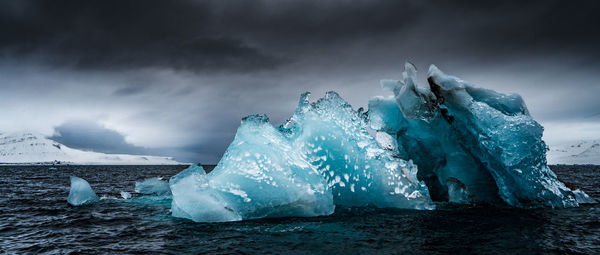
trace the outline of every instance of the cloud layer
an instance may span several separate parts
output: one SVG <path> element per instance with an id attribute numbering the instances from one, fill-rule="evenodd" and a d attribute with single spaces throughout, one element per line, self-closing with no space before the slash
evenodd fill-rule
<path id="1" fill-rule="evenodd" d="M 600 23 L 597 1 L 520 1 L 510 2 L 456 1 L 445 3 L 434 1 L 203 1 L 196 0 L 172 1 L 82 1 L 70 0 L 44 1 L 25 0 L 21 1 L 0 1 L 0 87 L 3 99 L 0 103 L 3 114 L 0 129 L 5 131 L 29 129 L 52 135 L 56 130 L 64 136 L 54 138 L 73 146 L 94 150 L 171 153 L 185 161 L 216 162 L 232 138 L 241 118 L 247 114 L 266 113 L 277 124 L 292 114 L 300 93 L 311 90 L 316 97 L 334 89 L 356 107 L 365 106 L 369 97 L 381 94 L 379 79 L 399 78 L 404 61 L 411 61 L 419 67 L 423 84 L 427 66 L 431 64 L 483 87 L 522 94 L 534 116 L 551 129 L 548 134 L 566 133 L 569 129 L 586 130 L 600 123 L 600 101 L 595 98 L 600 92 L 597 82 L 600 69 L 600 34 L 594 32 Z M 592 131 L 569 133 L 569 139 L 600 135 Z M 545 139 L 558 140 L 555 134 Z"/>

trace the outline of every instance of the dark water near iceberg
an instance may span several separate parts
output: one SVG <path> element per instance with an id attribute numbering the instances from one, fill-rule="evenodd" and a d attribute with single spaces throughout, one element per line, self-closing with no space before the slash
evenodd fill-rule
<path id="1" fill-rule="evenodd" d="M 135 194 L 132 200 L 120 200 L 119 191 L 134 192 L 134 182 L 145 178 L 161 176 L 168 178 L 187 166 L 61 166 L 54 170 L 39 166 L 1 166 L 0 174 L 0 252 L 9 254 L 36 253 L 62 254 L 71 253 L 155 253 L 178 254 L 184 253 L 213 254 L 245 253 L 250 254 L 333 254 L 440 253 L 503 253 L 571 253 L 589 254 L 600 253 L 600 205 L 587 205 L 577 208 L 555 210 L 549 209 L 525 210 L 505 207 L 440 205 L 436 211 L 423 211 L 367 208 L 337 208 L 336 213 L 328 217 L 269 219 L 224 223 L 196 223 L 183 219 L 171 218 L 169 210 L 170 200 L 157 198 L 153 201 Z M 568 186 L 580 188 L 596 199 L 600 199 L 600 166 L 553 166 L 553 170 Z M 91 206 L 73 207 L 66 203 L 70 174 L 87 180 L 103 200 Z"/>

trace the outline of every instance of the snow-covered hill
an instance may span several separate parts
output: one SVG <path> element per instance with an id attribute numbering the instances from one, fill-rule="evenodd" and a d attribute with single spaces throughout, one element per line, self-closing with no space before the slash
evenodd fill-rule
<path id="1" fill-rule="evenodd" d="M 593 164 L 600 165 L 600 140 L 587 140 L 585 141 L 578 141 L 553 145 L 549 145 L 550 149 L 547 154 L 547 159 L 549 164 Z"/>
<path id="2" fill-rule="evenodd" d="M 0 164 L 51 164 L 59 162 L 62 164 L 68 164 L 111 165 L 165 165 L 182 164 L 169 157 L 116 154 L 109 154 L 73 149 L 59 143 L 46 138 L 42 135 L 28 132 L 22 132 L 18 133 L 0 133 Z"/>

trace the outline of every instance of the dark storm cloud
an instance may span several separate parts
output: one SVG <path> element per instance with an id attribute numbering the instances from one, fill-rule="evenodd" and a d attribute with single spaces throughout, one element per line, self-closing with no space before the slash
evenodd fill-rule
<path id="1" fill-rule="evenodd" d="M 188 162 L 196 162 L 202 158 L 207 163 L 212 163 L 217 162 L 221 155 L 217 152 L 223 152 L 225 148 L 219 147 L 196 145 L 185 146 L 181 148 L 171 148 L 167 147 L 155 148 L 149 148 L 137 146 L 127 142 L 124 135 L 114 130 L 105 127 L 93 121 L 85 120 L 70 120 L 54 128 L 54 135 L 48 138 L 65 145 L 71 148 L 113 154 L 153 155 L 164 156 L 175 156 L 175 160 L 183 163 Z M 209 142 L 218 144 L 217 137 L 213 137 Z M 217 149 L 219 150 L 211 150 L 207 148 Z"/>
<path id="2" fill-rule="evenodd" d="M 435 64 L 449 73 L 501 92 L 517 92 L 523 95 L 535 117 L 555 121 L 598 115 L 599 101 L 593 97 L 600 92 L 597 82 L 600 71 L 600 33 L 595 32 L 600 24 L 600 3 L 596 1 L 569 1 L 547 0 L 521 1 L 378 1 L 323 1 L 319 0 L 225 1 L 181 0 L 177 1 L 139 0 L 104 0 L 0 1 L 0 72 L 11 77 L 0 84 L 4 93 L 19 89 L 22 97 L 41 92 L 53 94 L 46 106 L 40 103 L 39 110 L 52 109 L 63 114 L 60 121 L 88 114 L 126 132 L 128 138 L 141 144 L 150 141 L 153 147 L 176 144 L 160 152 L 183 155 L 185 161 L 216 162 L 233 137 L 242 116 L 266 112 L 276 124 L 290 115 L 300 93 L 311 90 L 317 98 L 326 91 L 335 90 L 356 107 L 365 105 L 369 97 L 379 94 L 377 80 L 387 78 L 399 78 L 403 61 L 411 61 L 417 64 L 423 83 L 427 65 Z M 155 153 L 127 143 L 122 134 L 92 126 L 85 127 L 101 134 L 81 133 L 76 126 L 67 123 L 56 128 L 71 146 L 108 152 L 133 153 Z M 31 72 L 28 65 L 42 67 Z M 13 114 L 19 116 L 19 108 Z"/>
<path id="3" fill-rule="evenodd" d="M 91 121 L 83 121 L 69 121 L 55 127 L 55 135 L 49 138 L 72 148 L 107 153 L 136 154 L 147 154 L 150 152 L 148 149 L 127 143 L 124 136 L 118 132 L 104 127 L 103 126 Z"/>
<path id="4" fill-rule="evenodd" d="M 454 1 L 450 2 L 428 1 L 339 1 L 335 2 L 309 1 L 162 1 L 155 0 L 139 1 L 126 0 L 86 1 L 69 0 L 48 1 L 1 1 L 0 30 L 4 32 L 0 40 L 0 49 L 5 57 L 33 56 L 53 64 L 90 68 L 111 69 L 145 67 L 162 67 L 195 70 L 251 70 L 275 68 L 297 57 L 306 47 L 319 48 L 335 45 L 353 44 L 361 40 L 383 40 L 408 28 L 426 24 L 422 31 L 413 31 L 403 36 L 421 39 L 423 44 L 435 44 L 464 53 L 503 56 L 508 53 L 519 54 L 532 50 L 537 53 L 546 53 L 550 50 L 571 51 L 589 51 L 597 55 L 600 36 L 595 30 L 600 18 L 596 14 L 600 5 L 595 1 Z"/>
<path id="5" fill-rule="evenodd" d="M 251 70 L 272 68 L 291 60 L 274 53 L 270 46 L 281 46 L 285 42 L 286 51 L 281 55 L 293 54 L 296 46 L 309 42 L 323 43 L 327 41 L 364 37 L 397 30 L 415 16 L 409 5 L 398 2 L 363 2 L 335 4 L 325 4 L 319 1 L 247 1 L 130 1 L 92 1 L 61 0 L 53 1 L 3 1 L 1 8 L 4 14 L 0 16 L 0 31 L 4 32 L 0 40 L 0 49 L 4 56 L 18 58 L 24 56 L 33 57 L 55 65 L 64 65 L 84 68 L 111 69 L 145 67 L 162 67 L 193 70 L 205 69 L 214 70 Z"/>
<path id="6" fill-rule="evenodd" d="M 191 1 L 92 1 L 24 1 L 20 5 L 10 1 L 2 1 L 4 15 L 0 16 L 0 29 L 3 33 L 0 42 L 1 51 L 5 57 L 16 57 L 27 56 L 40 58 L 54 65 L 64 65 L 85 68 L 114 69 L 144 67 L 164 67 L 178 69 L 216 69 L 251 70 L 274 67 L 282 61 L 278 58 L 250 45 L 234 35 L 223 35 L 214 25 L 215 19 L 206 3 Z"/>
<path id="7" fill-rule="evenodd" d="M 455 44 L 456 49 L 468 56 L 478 54 L 489 56 L 507 57 L 522 56 L 530 57 L 534 55 L 563 53 L 574 54 L 598 55 L 600 51 L 597 46 L 600 41 L 600 34 L 595 32 L 596 28 L 600 22 L 600 18 L 597 14 L 600 9 L 600 2 L 596 1 L 465 1 L 459 4 L 453 1 L 441 3 L 441 8 L 433 8 L 432 14 L 427 15 L 426 19 L 435 21 L 438 30 L 428 31 L 434 34 L 443 31 L 449 31 L 453 36 L 437 42 L 442 45 L 447 40 Z"/>

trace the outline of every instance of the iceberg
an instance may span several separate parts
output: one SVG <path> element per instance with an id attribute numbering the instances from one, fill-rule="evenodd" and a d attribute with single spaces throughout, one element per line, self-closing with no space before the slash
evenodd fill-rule
<path id="1" fill-rule="evenodd" d="M 90 185 L 87 181 L 81 178 L 73 176 L 70 176 L 70 182 L 71 182 L 69 194 L 67 200 L 68 203 L 74 206 L 78 206 L 90 204 L 98 201 L 100 199 L 93 190 Z"/>
<path id="2" fill-rule="evenodd" d="M 158 177 L 154 178 L 149 178 L 142 181 L 135 181 L 135 192 L 142 194 L 149 195 L 153 195 L 166 196 L 171 195 L 171 191 L 169 187 L 169 182 L 165 181 Z"/>
<path id="3" fill-rule="evenodd" d="M 548 167 L 546 161 L 546 144 L 541 140 L 543 129 L 530 115 L 522 98 L 516 94 L 503 94 L 490 90 L 478 88 L 458 78 L 445 74 L 432 64 L 428 76 L 429 87 L 419 87 L 416 82 L 416 69 L 412 64 L 406 63 L 402 81 L 382 81 L 382 87 L 395 93 L 393 97 L 377 97 L 370 100 L 369 105 L 370 127 L 379 132 L 383 132 L 396 139 L 396 145 L 391 146 L 394 153 L 400 157 L 412 159 L 419 168 L 418 177 L 427 183 L 433 200 L 463 202 L 468 198 L 476 202 L 496 203 L 502 201 L 512 206 L 530 208 L 547 206 L 554 207 L 568 207 L 577 206 L 576 194 L 564 185 Z"/>
<path id="4" fill-rule="evenodd" d="M 168 184 L 172 194 L 171 209 L 173 216 L 200 222 L 221 222 L 273 217 L 308 217 L 330 215 L 337 207 L 371 206 L 426 210 L 435 208 L 435 201 L 465 204 L 474 203 L 506 204 L 520 208 L 553 207 L 570 207 L 593 200 L 580 190 L 570 191 L 546 165 L 546 144 L 541 140 L 543 129 L 530 115 L 522 98 L 516 94 L 507 95 L 476 87 L 458 78 L 444 74 L 436 66 L 431 66 L 428 77 L 429 86 L 419 86 L 416 81 L 417 73 L 413 65 L 407 62 L 402 80 L 384 80 L 381 87 L 392 92 L 393 96 L 371 98 L 368 103 L 368 112 L 361 109 L 355 110 L 335 92 L 327 92 L 323 98 L 310 102 L 308 92 L 301 95 L 297 108 L 291 117 L 278 127 L 272 126 L 267 115 L 252 115 L 243 119 L 234 139 L 213 171 L 207 174 L 200 164 L 194 164 L 171 178 Z M 140 183 L 152 190 L 157 187 L 166 191 L 164 181 L 152 179 Z"/>

